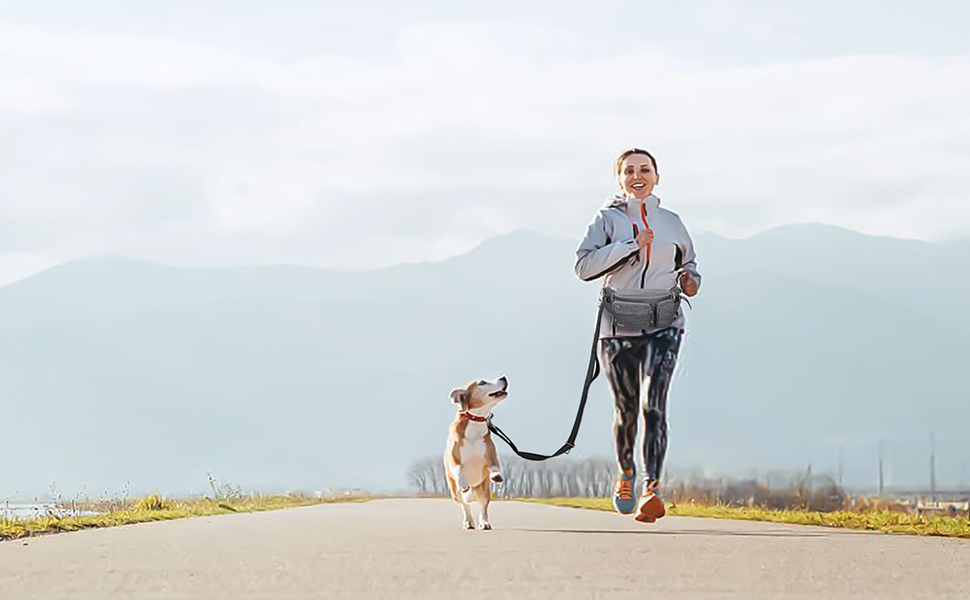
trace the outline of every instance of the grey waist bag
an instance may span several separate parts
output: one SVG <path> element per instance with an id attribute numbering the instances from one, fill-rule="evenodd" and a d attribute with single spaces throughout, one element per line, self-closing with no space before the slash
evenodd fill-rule
<path id="1" fill-rule="evenodd" d="M 616 326 L 634 329 L 663 328 L 670 327 L 677 316 L 682 297 L 680 288 L 676 286 L 668 290 L 624 289 L 618 291 L 608 286 L 602 289 L 602 299 L 605 310 L 610 313 Z"/>

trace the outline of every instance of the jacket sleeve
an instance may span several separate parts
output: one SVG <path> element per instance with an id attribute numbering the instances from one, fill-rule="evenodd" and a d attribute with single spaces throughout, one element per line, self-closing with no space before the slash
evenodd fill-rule
<path id="1" fill-rule="evenodd" d="M 701 276 L 697 269 L 696 255 L 692 240 L 686 228 L 681 221 L 682 239 L 679 245 L 683 254 L 683 261 L 681 265 L 681 270 L 689 273 L 697 282 L 699 291 L 701 283 Z"/>
<path id="2" fill-rule="evenodd" d="M 619 241 L 611 243 L 606 228 L 606 222 L 601 211 L 596 216 L 588 226 L 585 236 L 576 251 L 577 258 L 574 269 L 578 277 L 584 281 L 592 281 L 618 268 L 624 264 L 633 256 L 638 255 L 639 249 L 635 239 Z"/>

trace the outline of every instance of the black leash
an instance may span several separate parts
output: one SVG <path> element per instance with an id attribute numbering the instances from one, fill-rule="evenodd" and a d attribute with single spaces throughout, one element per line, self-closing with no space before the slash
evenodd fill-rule
<path id="1" fill-rule="evenodd" d="M 519 451 L 508 436 L 492 423 L 492 414 L 488 418 L 488 429 L 506 442 L 517 455 L 525 459 L 535 461 L 543 461 L 567 453 L 572 449 L 579 430 L 589 389 L 593 381 L 598 376 L 600 369 L 596 351 L 598 342 L 604 307 L 603 300 L 601 295 L 597 316 L 590 361 L 578 411 L 572 430 L 566 443 L 556 452 L 549 456 Z"/>

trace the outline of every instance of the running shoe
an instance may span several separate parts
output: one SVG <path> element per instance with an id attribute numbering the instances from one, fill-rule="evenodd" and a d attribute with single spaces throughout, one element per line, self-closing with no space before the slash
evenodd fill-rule
<path id="1" fill-rule="evenodd" d="M 634 485 L 635 473 L 622 473 L 616 481 L 613 497 L 613 503 L 615 510 L 621 514 L 628 515 L 633 513 L 636 508 L 636 499 L 634 495 Z"/>
<path id="2" fill-rule="evenodd" d="M 664 505 L 656 493 L 659 486 L 659 481 L 644 481 L 643 492 L 635 518 L 638 522 L 652 523 L 665 515 L 665 510 Z"/>

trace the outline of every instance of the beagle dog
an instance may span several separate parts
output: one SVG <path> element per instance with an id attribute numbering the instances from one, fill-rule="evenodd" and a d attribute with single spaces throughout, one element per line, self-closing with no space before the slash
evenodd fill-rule
<path id="1" fill-rule="evenodd" d="M 487 421 L 492 409 L 508 396 L 508 380 L 503 376 L 495 381 L 481 380 L 453 390 L 449 396 L 457 409 L 456 416 L 450 427 L 443 459 L 447 481 L 452 499 L 460 504 L 463 512 L 463 528 L 467 530 L 475 528 L 470 502 L 473 498 L 479 502 L 480 516 L 477 527 L 481 530 L 492 530 L 488 515 L 492 482 L 502 483 L 497 454 L 488 427 Z"/>

